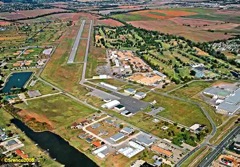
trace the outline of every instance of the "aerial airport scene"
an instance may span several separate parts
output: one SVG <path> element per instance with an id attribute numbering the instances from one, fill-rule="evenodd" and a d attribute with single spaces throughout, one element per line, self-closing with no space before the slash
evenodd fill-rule
<path id="1" fill-rule="evenodd" d="M 131 167 L 240 167 L 240 4 L 240 0 L 50 0 L 0 0 L 0 167 Z"/>

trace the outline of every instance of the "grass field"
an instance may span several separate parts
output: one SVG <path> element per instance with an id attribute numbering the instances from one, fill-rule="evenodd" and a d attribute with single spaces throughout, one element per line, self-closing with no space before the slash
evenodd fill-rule
<path id="1" fill-rule="evenodd" d="M 106 64 L 106 50 L 102 48 L 96 47 L 94 45 L 94 40 L 91 40 L 90 44 L 90 48 L 88 58 L 86 74 L 86 78 L 92 78 L 92 76 L 97 75 L 97 67 Z"/>
<path id="2" fill-rule="evenodd" d="M 144 101 L 151 102 L 155 100 L 156 100 L 157 104 L 155 105 L 160 106 L 165 108 L 165 110 L 159 113 L 159 115 L 165 117 L 178 123 L 180 123 L 187 126 L 190 126 L 196 123 L 207 125 L 208 129 L 211 129 L 210 123 L 209 122 L 202 112 L 200 108 L 195 105 L 187 103 L 187 102 L 180 101 L 167 97 L 159 95 L 155 93 L 150 93 L 144 100 Z"/>
<path id="3" fill-rule="evenodd" d="M 192 9 L 188 8 L 182 9 L 179 10 L 189 11 L 193 11 L 197 13 L 196 15 L 187 16 L 185 17 L 192 18 L 202 19 L 211 20 L 215 20 L 229 22 L 240 23 L 240 19 L 237 15 L 237 12 L 239 15 L 239 11 L 235 11 L 236 14 L 232 14 L 227 12 L 228 11 L 221 13 L 220 13 L 216 10 L 196 8 Z M 235 10 L 231 11 L 234 12 L 234 11 Z"/>
<path id="4" fill-rule="evenodd" d="M 22 104 L 18 104 L 17 107 L 37 114 L 41 116 L 41 115 L 47 117 L 53 124 L 54 128 L 58 128 L 62 126 L 66 127 L 72 123 L 76 120 L 80 118 L 83 118 L 95 112 L 94 110 L 89 108 L 82 104 L 80 104 L 73 100 L 63 95 L 54 95 L 56 96 L 52 96 L 44 98 L 32 100 L 28 102 L 29 105 Z"/>
<path id="5" fill-rule="evenodd" d="M 190 98 L 194 101 L 198 102 L 200 105 L 206 109 L 213 120 L 216 124 L 217 126 L 221 125 L 223 121 L 227 119 L 227 116 L 220 114 L 219 114 L 215 112 L 215 108 L 206 103 L 200 93 L 206 88 L 210 87 L 213 85 L 220 83 L 231 83 L 235 81 L 231 81 L 225 80 L 227 81 L 213 81 L 209 82 L 203 81 L 195 81 L 191 83 L 186 86 L 176 90 L 176 91 L 171 92 L 170 94 L 176 96 L 183 98 Z"/>
<path id="6" fill-rule="evenodd" d="M 73 94 L 78 97 L 85 95 L 88 91 L 80 85 L 79 84 L 80 79 L 81 77 L 83 66 L 82 64 L 67 64 L 67 60 L 68 60 L 73 43 L 73 38 L 77 33 L 79 26 L 75 26 L 67 30 L 60 42 L 60 43 L 49 62 L 48 63 L 41 76 L 48 81 L 54 84 L 60 88 Z"/>
<path id="7" fill-rule="evenodd" d="M 190 98 L 194 96 L 205 89 L 206 88 L 210 87 L 212 84 L 212 82 L 200 81 L 195 81 L 197 82 L 193 82 L 175 91 L 170 93 L 171 94 L 177 96 L 186 98 Z"/>
<path id="8" fill-rule="evenodd" d="M 129 21 L 136 21 L 145 20 L 149 20 L 150 19 L 151 21 L 151 18 L 147 17 L 139 16 L 141 15 L 130 13 L 126 13 L 128 14 L 121 14 L 113 15 L 113 19 L 114 18 L 128 22 Z M 153 18 L 152 20 L 154 20 Z"/>
<path id="9" fill-rule="evenodd" d="M 30 87 L 27 88 L 30 90 L 39 90 L 42 95 L 54 93 L 57 93 L 58 91 L 53 89 L 53 88 L 48 85 L 47 85 L 41 81 L 39 79 L 34 86 Z"/>

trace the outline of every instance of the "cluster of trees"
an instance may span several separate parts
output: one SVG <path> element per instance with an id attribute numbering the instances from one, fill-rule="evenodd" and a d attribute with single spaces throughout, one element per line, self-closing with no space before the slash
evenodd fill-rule
<path id="1" fill-rule="evenodd" d="M 43 9 L 48 9 L 53 8 L 52 6 L 43 4 L 44 3 L 39 3 L 33 2 L 35 3 L 31 2 L 34 0 L 26 0 L 24 1 L 26 2 L 17 1 L 16 3 L 16 0 L 3 0 L 5 3 L 1 5 L 0 6 L 0 12 L 13 12 L 21 10 L 26 10 Z M 21 0 L 23 1 L 25 0 L 23 0 Z"/>
<path id="2" fill-rule="evenodd" d="M 207 129 L 196 134 L 193 134 L 188 131 L 184 128 L 182 128 L 180 133 L 179 133 L 174 137 L 172 141 L 174 145 L 175 144 L 179 146 L 183 143 L 181 142 L 185 142 L 185 143 L 195 147 L 196 145 L 197 147 L 197 142 L 200 142 L 206 135 L 206 133 L 209 133 L 209 130 Z"/>
<path id="3" fill-rule="evenodd" d="M 195 71 L 189 71 L 189 73 L 182 76 L 182 73 L 179 72 L 179 68 L 191 68 L 189 63 L 180 58 L 173 53 L 176 52 L 181 55 L 187 58 L 195 63 L 203 63 L 207 64 L 207 69 L 211 70 L 217 73 L 221 76 L 228 76 L 225 71 L 224 75 L 220 70 L 215 70 L 218 68 L 226 68 L 231 70 L 232 67 L 229 64 L 237 66 L 237 61 L 227 59 L 224 54 L 216 51 L 207 43 L 195 43 L 183 37 L 179 37 L 174 35 L 167 34 L 163 34 L 156 31 L 150 31 L 143 29 L 134 27 L 131 25 L 127 24 L 123 27 L 114 27 L 116 28 L 102 26 L 96 27 L 96 34 L 105 36 L 98 40 L 97 39 L 98 46 L 104 46 L 107 48 L 119 49 L 122 48 L 128 48 L 132 50 L 136 50 L 137 55 L 139 56 L 148 64 L 155 70 L 159 70 L 169 77 L 172 81 L 176 83 L 187 82 L 193 78 Z M 158 65 L 164 64 L 170 66 L 174 72 L 174 76 L 172 76 L 172 73 L 168 73 L 165 69 Z M 199 56 L 196 49 L 193 48 L 196 47 L 206 52 L 211 56 Z M 172 59 L 161 57 L 165 56 L 166 50 L 175 56 Z M 161 45 L 164 43 L 168 44 L 170 47 L 166 49 Z"/>

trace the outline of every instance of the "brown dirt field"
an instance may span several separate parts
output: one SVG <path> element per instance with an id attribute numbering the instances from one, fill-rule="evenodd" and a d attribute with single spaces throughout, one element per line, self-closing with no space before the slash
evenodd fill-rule
<path id="1" fill-rule="evenodd" d="M 14 36 L 10 37 L 0 37 L 0 41 L 9 40 L 13 40 L 22 39 L 24 37 L 22 36 Z"/>
<path id="2" fill-rule="evenodd" d="M 67 10 L 62 9 L 54 8 L 52 9 L 41 9 L 31 10 L 27 10 L 19 11 L 11 13 L 7 12 L 0 13 L 0 17 L 6 18 L 9 19 L 17 19 L 29 17 L 34 17 L 40 15 L 56 12 L 65 11 Z"/>
<path id="3" fill-rule="evenodd" d="M 123 24 L 122 23 L 112 19 L 106 19 L 102 20 L 97 20 L 98 25 L 99 24 L 102 24 L 110 26 L 118 27 L 119 26 L 123 26 Z"/>
<path id="4" fill-rule="evenodd" d="M 201 56 L 208 56 L 208 53 L 207 53 L 196 47 L 193 48 L 197 50 L 197 54 Z"/>
<path id="5" fill-rule="evenodd" d="M 32 49 L 31 50 L 27 50 L 26 52 L 30 52 L 30 53 L 35 51 Z"/>
<path id="6" fill-rule="evenodd" d="M 101 38 L 103 37 L 99 35 L 96 35 L 95 37 L 96 41 L 100 39 Z"/>
<path id="7" fill-rule="evenodd" d="M 218 21 L 214 21 L 199 19 L 184 18 L 180 17 L 176 17 L 174 18 L 168 19 L 179 25 L 188 24 L 192 27 L 201 27 L 205 25 L 209 25 L 208 26 L 224 23 L 225 22 Z"/>
<path id="8" fill-rule="evenodd" d="M 126 166 L 126 162 L 129 162 L 129 159 L 123 155 L 119 154 L 117 155 L 111 154 L 107 157 L 106 166 L 119 167 L 121 167 Z"/>
<path id="9" fill-rule="evenodd" d="M 52 3 L 47 3 L 50 5 L 54 6 L 58 8 L 65 8 L 69 5 L 67 3 L 63 2 L 54 2 Z"/>
<path id="10" fill-rule="evenodd" d="M 142 7 L 140 6 L 134 6 L 131 5 L 127 6 L 118 6 L 118 8 L 125 9 L 132 9 Z"/>
<path id="11" fill-rule="evenodd" d="M 91 24 L 87 23 L 84 25 L 84 31 L 83 29 L 82 36 L 80 37 L 84 38 L 88 38 L 90 25 Z"/>
<path id="12" fill-rule="evenodd" d="M 98 122 L 100 123 L 100 127 L 99 127 L 95 129 L 94 129 L 90 126 L 86 128 L 87 130 L 97 135 L 98 135 L 100 130 L 104 130 L 108 132 L 108 135 L 104 135 L 100 137 L 104 138 L 105 138 L 105 139 L 110 137 L 114 135 L 120 131 L 120 129 L 118 128 L 116 128 L 111 125 L 110 125 L 104 121 L 100 121 L 102 122 Z"/>
<path id="13" fill-rule="evenodd" d="M 158 21 L 137 21 L 127 22 L 129 23 L 136 27 L 145 28 L 143 29 L 152 30 L 159 31 L 159 32 L 172 34 L 185 37 L 186 38 L 194 41 L 201 42 L 211 41 L 216 40 L 227 39 L 233 36 L 229 35 L 225 35 L 224 33 L 220 32 L 210 32 L 195 28 L 178 25 L 168 20 L 160 20 Z"/>
<path id="14" fill-rule="evenodd" d="M 98 17 L 97 16 L 92 14 L 87 13 L 83 13 L 79 12 L 81 13 L 65 13 L 55 14 L 51 15 L 51 17 L 57 19 L 55 18 L 60 19 L 63 21 L 69 21 L 70 18 L 73 22 L 75 22 L 80 21 L 78 20 L 82 17 L 94 20 Z"/>
<path id="15" fill-rule="evenodd" d="M 225 24 L 221 24 L 209 26 L 202 28 L 205 30 L 211 29 L 212 30 L 229 30 L 234 29 L 239 26 L 240 26 L 240 24 L 230 23 L 223 23 Z"/>
<path id="16" fill-rule="evenodd" d="M 217 81 L 211 85 L 214 86 L 219 86 L 228 85 L 232 85 L 232 83 L 224 81 Z"/>
<path id="17" fill-rule="evenodd" d="M 28 111 L 26 110 L 20 110 L 22 111 L 18 112 L 18 115 L 23 118 L 25 122 L 26 122 L 32 118 L 33 118 L 37 119 L 35 120 L 42 123 L 44 122 L 51 126 L 52 130 L 54 127 L 53 123 L 46 117 L 47 116 L 36 114 L 38 113 Z"/>
<path id="18" fill-rule="evenodd" d="M 214 13 L 218 14 L 229 15 L 239 16 L 240 15 L 240 11 L 238 10 L 218 10 Z"/>
<path id="19" fill-rule="evenodd" d="M 4 26 L 12 24 L 10 22 L 2 21 L 0 21 L 0 26 Z"/>
<path id="20" fill-rule="evenodd" d="M 236 56 L 228 51 L 223 51 L 224 54 L 229 58 L 236 58 Z"/>
<path id="21" fill-rule="evenodd" d="M 132 12 L 132 14 L 135 14 L 140 15 L 146 17 L 157 19 L 168 19 L 170 18 L 184 16 L 195 15 L 196 13 L 184 11 L 180 11 L 168 10 L 146 10 L 142 11 Z M 158 16 L 157 12 L 158 13 L 160 14 Z M 154 14 L 155 12 L 156 14 Z M 162 14 L 164 15 L 161 15 Z"/>

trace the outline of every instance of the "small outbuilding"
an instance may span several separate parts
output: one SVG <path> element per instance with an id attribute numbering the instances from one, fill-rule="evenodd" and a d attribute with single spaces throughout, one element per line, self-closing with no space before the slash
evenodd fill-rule
<path id="1" fill-rule="evenodd" d="M 199 124 L 195 124 L 193 125 L 189 128 L 191 132 L 195 133 L 199 133 L 204 127 L 204 125 Z"/>
<path id="2" fill-rule="evenodd" d="M 142 99 L 146 97 L 147 94 L 143 92 L 139 92 L 135 93 L 134 97 L 138 99 Z"/>
<path id="3" fill-rule="evenodd" d="M 127 88 L 129 89 L 125 89 L 124 92 L 130 95 L 134 95 L 136 92 L 136 90 L 131 88 Z"/>
<path id="4" fill-rule="evenodd" d="M 120 111 L 124 111 L 125 109 L 126 108 L 122 105 L 120 104 L 116 106 L 115 105 L 114 109 L 120 112 Z"/>
<path id="5" fill-rule="evenodd" d="M 118 133 L 109 138 L 112 140 L 115 142 L 116 142 L 124 138 L 126 136 L 122 133 Z"/>
<path id="6" fill-rule="evenodd" d="M 123 130 L 122 128 L 120 132 L 125 133 L 123 134 L 129 135 L 133 133 L 134 133 L 134 129 L 130 127 L 124 127 Z"/>
<path id="7" fill-rule="evenodd" d="M 120 104 L 121 103 L 117 100 L 112 100 L 114 101 L 111 101 L 107 103 L 106 103 L 101 106 L 102 108 L 111 109 Z"/>
<path id="8" fill-rule="evenodd" d="M 41 92 L 40 94 L 39 90 L 29 90 L 27 93 L 30 98 L 32 98 L 36 97 L 41 96 Z"/>

